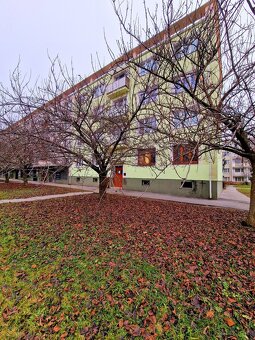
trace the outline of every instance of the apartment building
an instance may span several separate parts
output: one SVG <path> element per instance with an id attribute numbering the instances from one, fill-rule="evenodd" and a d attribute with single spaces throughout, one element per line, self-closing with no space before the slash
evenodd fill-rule
<path id="1" fill-rule="evenodd" d="M 109 186 L 128 190 L 147 191 L 174 195 L 217 199 L 222 189 L 222 152 L 215 151 L 205 152 L 204 146 L 197 142 L 200 129 L 209 136 L 208 121 L 199 115 L 199 109 L 194 102 L 187 100 L 183 86 L 195 92 L 198 80 L 192 61 L 199 58 L 198 51 L 203 42 L 193 33 L 192 28 L 199 32 L 208 29 L 204 22 L 211 7 L 209 2 L 144 43 L 131 50 L 125 55 L 102 68 L 68 90 L 59 99 L 51 101 L 47 106 L 56 105 L 52 111 L 56 112 L 60 108 L 65 116 L 60 123 L 65 125 L 70 116 L 79 116 L 74 109 L 81 110 L 87 97 L 91 103 L 85 124 L 87 129 L 86 139 L 94 141 L 89 147 L 78 134 L 76 141 L 73 134 L 71 142 L 73 149 L 86 156 L 87 162 L 79 157 L 69 168 L 68 177 L 51 174 L 50 178 L 56 181 L 89 186 L 99 186 L 100 177 L 95 169 L 99 164 L 96 156 L 100 153 L 111 152 L 111 140 L 118 140 L 124 128 L 125 132 L 122 136 L 119 144 L 108 165 Z M 172 72 L 171 68 L 158 60 L 153 53 L 154 46 L 162 47 L 167 54 L 174 53 L 174 58 L 184 69 L 183 74 L 175 73 L 179 83 L 161 83 L 159 77 L 153 75 L 153 71 L 166 77 Z M 206 69 L 202 79 L 206 87 L 210 88 L 214 83 L 218 83 L 221 73 L 220 53 L 217 53 Z M 54 121 L 54 135 L 65 137 L 63 129 L 58 133 L 58 121 Z M 171 37 L 171 48 L 165 44 L 165 36 Z M 210 100 L 217 101 L 218 96 L 216 91 Z M 40 109 L 32 115 L 44 115 Z M 214 28 L 212 43 L 217 36 Z M 180 98 L 185 105 L 178 105 Z M 193 142 L 187 139 L 193 135 Z M 47 116 L 43 124 L 47 125 Z M 66 135 L 69 143 L 71 137 Z M 133 59 L 134 63 L 126 62 Z M 100 139 L 106 143 L 100 144 Z M 204 48 L 210 48 L 207 44 Z"/>
<path id="2" fill-rule="evenodd" d="M 251 174 L 251 166 L 249 160 L 237 155 L 230 152 L 223 151 L 223 181 L 229 182 L 244 183 L 248 183 L 250 182 Z"/>
<path id="3" fill-rule="evenodd" d="M 129 136 L 134 146 L 131 157 L 121 159 L 112 165 L 109 183 L 110 186 L 128 190 L 147 191 L 184 196 L 212 198 L 217 199 L 222 189 L 222 157 L 221 152 L 213 151 L 199 155 L 199 150 L 187 143 L 170 144 L 167 138 L 162 142 L 157 137 L 157 128 L 161 123 L 158 119 L 162 113 L 154 114 L 159 108 L 164 107 L 167 100 L 166 96 L 161 90 L 156 82 L 145 83 L 148 76 L 148 69 L 152 70 L 158 68 L 157 61 L 148 50 L 139 46 L 128 53 L 135 59 L 139 60 L 140 67 L 132 68 L 123 61 L 114 62 L 95 73 L 82 82 L 79 86 L 88 86 L 95 89 L 94 108 L 95 114 L 110 114 L 116 119 L 127 111 L 131 111 L 134 103 L 138 104 L 143 101 L 139 112 L 131 127 L 132 132 Z M 90 186 L 97 186 L 99 181 L 97 173 L 78 160 L 76 164 L 72 165 L 69 171 L 69 184 L 82 184 Z M 199 118 L 195 107 L 189 110 L 181 109 L 171 115 L 171 123 L 177 131 L 196 130 Z M 178 59 L 182 60 L 196 54 L 199 42 L 196 38 L 190 39 L 181 45 L 178 34 L 174 39 L 175 32 L 173 30 L 173 39 Z M 180 80 L 191 88 L 195 87 L 195 74 L 192 69 L 192 64 L 186 63 L 187 75 Z M 212 71 L 209 77 L 211 82 L 217 81 L 217 77 L 220 77 L 220 61 L 218 57 L 213 63 Z M 190 17 L 181 19 L 176 25 L 185 35 L 190 29 Z M 209 5 L 207 4 L 197 10 L 193 16 L 200 23 L 205 16 Z M 181 85 L 172 86 L 172 92 L 177 96 L 181 96 L 183 90 Z M 156 39 L 163 39 L 162 31 Z"/>

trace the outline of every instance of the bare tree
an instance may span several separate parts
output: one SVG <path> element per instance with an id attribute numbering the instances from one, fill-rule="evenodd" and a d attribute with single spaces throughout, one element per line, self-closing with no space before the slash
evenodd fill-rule
<path id="1" fill-rule="evenodd" d="M 165 123 L 161 125 L 161 133 L 176 143 L 188 143 L 194 147 L 189 157 L 190 161 L 197 153 L 201 154 L 213 150 L 224 150 L 232 152 L 249 160 L 253 170 L 251 181 L 251 197 L 250 208 L 247 221 L 249 225 L 255 226 L 255 138 L 254 127 L 255 123 L 254 96 L 255 87 L 254 68 L 255 64 L 254 57 L 255 44 L 254 39 L 254 7 L 250 1 L 213 0 L 203 5 L 197 1 L 195 11 L 190 12 L 190 2 L 184 1 L 178 6 L 174 6 L 174 1 L 170 0 L 163 1 L 163 14 L 160 22 L 156 11 L 152 12 L 145 6 L 145 28 L 138 27 L 137 22 L 130 17 L 131 10 L 124 2 L 113 0 L 113 5 L 120 22 L 123 34 L 119 44 L 122 53 L 126 54 L 129 64 L 134 67 L 138 67 L 155 77 L 159 90 L 164 98 L 164 102 L 159 111 Z M 150 63 L 145 63 L 141 57 L 133 58 L 130 49 L 134 44 L 139 46 L 140 55 L 148 54 L 150 59 L 155 61 L 156 68 Z M 128 45 L 124 42 L 126 33 L 130 37 Z M 198 121 L 191 126 L 192 119 Z M 177 129 L 177 125 L 182 128 Z"/>
<path id="2" fill-rule="evenodd" d="M 134 84 L 129 86 L 133 79 L 122 59 L 95 74 L 93 79 L 90 77 L 76 84 L 76 78 L 71 70 L 70 74 L 57 58 L 56 59 L 52 61 L 49 79 L 39 86 L 33 86 L 32 91 L 27 83 L 21 84 L 21 76 L 14 74 L 11 79 L 12 91 L 2 87 L 2 106 L 6 111 L 10 111 L 19 118 L 25 113 L 23 118 L 16 123 L 16 133 L 20 135 L 27 134 L 34 144 L 43 145 L 45 152 L 40 153 L 54 160 L 54 155 L 63 159 L 67 164 L 78 163 L 95 171 L 99 177 L 99 194 L 102 199 L 108 185 L 109 177 L 114 165 L 122 163 L 133 157 L 138 141 L 138 136 L 133 132 L 137 129 L 136 116 L 146 98 L 146 93 L 140 97 L 138 104 Z M 116 99 L 112 94 L 121 82 L 125 85 L 123 95 Z"/>

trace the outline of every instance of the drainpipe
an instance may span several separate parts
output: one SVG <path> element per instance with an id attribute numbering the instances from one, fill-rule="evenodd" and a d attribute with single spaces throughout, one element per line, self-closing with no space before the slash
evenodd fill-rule
<path id="1" fill-rule="evenodd" d="M 209 161 L 209 199 L 212 199 L 212 160 L 210 156 Z"/>

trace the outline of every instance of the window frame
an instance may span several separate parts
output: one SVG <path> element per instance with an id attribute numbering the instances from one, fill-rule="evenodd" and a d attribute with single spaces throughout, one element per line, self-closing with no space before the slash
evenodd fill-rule
<path id="1" fill-rule="evenodd" d="M 183 143 L 181 144 L 177 144 L 173 145 L 173 164 L 176 165 L 186 165 L 199 164 L 198 149 L 193 143 Z M 192 156 L 190 156 L 190 153 L 192 153 Z M 179 149 L 176 151 L 177 147 Z M 195 153 L 194 151 L 195 149 Z"/>
<path id="2" fill-rule="evenodd" d="M 155 166 L 156 164 L 156 151 L 155 147 L 151 147 L 153 148 L 140 148 L 137 150 L 138 158 L 138 163 L 137 161 L 138 166 L 144 167 L 145 166 Z M 148 163 L 147 163 L 145 159 L 146 157 L 150 157 L 150 159 Z"/>
<path id="3" fill-rule="evenodd" d="M 101 84 L 97 85 L 94 89 L 94 98 L 97 98 L 101 96 L 105 93 L 106 89 L 106 85 L 104 84 Z"/>
<path id="4" fill-rule="evenodd" d="M 123 115 L 127 113 L 128 103 L 127 105 L 128 101 L 127 96 L 124 96 L 117 99 L 113 100 L 112 104 L 109 108 L 108 113 L 109 115 L 115 117 Z M 123 112 L 122 110 L 123 108 Z"/>
<path id="5" fill-rule="evenodd" d="M 191 107 L 186 109 L 177 109 L 173 111 L 173 117 L 172 121 L 175 128 L 175 129 L 188 128 L 192 127 L 197 126 L 199 122 L 198 113 L 193 107 Z M 190 114 L 190 112 L 191 111 L 194 113 Z M 181 112 L 182 116 L 180 116 L 180 114 Z M 178 117 L 175 116 L 178 114 Z"/>
<path id="6" fill-rule="evenodd" d="M 199 38 L 195 37 L 184 37 L 185 38 L 181 39 L 180 40 L 175 42 L 174 47 L 174 56 L 176 59 L 177 60 L 181 60 L 181 59 L 190 55 L 197 51 L 199 46 Z"/>
<path id="7" fill-rule="evenodd" d="M 154 86 L 146 90 L 142 90 L 138 92 L 138 101 L 140 105 L 143 98 L 144 98 L 142 105 L 146 105 L 156 101 L 158 97 L 158 86 Z M 152 95 L 153 94 L 155 95 Z"/>
<path id="8" fill-rule="evenodd" d="M 186 75 L 179 78 L 178 83 L 174 83 L 173 86 L 174 93 L 177 94 L 183 93 L 185 91 L 183 87 L 183 86 L 188 89 L 194 91 L 194 90 L 196 86 L 196 76 L 195 72 L 191 72 Z M 193 82 L 195 83 L 192 84 L 189 79 L 193 79 Z M 184 79 L 184 83 L 183 81 Z"/>
<path id="9" fill-rule="evenodd" d="M 141 66 L 138 67 L 138 75 L 141 77 L 149 73 L 149 72 L 153 72 L 157 70 L 158 66 L 159 66 L 158 63 L 155 58 L 151 57 L 149 57 L 140 63 Z M 143 68 L 144 67 L 146 68 Z"/>
<path id="10" fill-rule="evenodd" d="M 153 117 L 146 117 L 142 119 L 139 120 L 139 124 L 138 131 L 139 135 L 143 135 L 148 133 L 155 132 L 157 128 L 157 122 L 156 117 L 152 116 Z M 151 125 L 150 121 L 152 121 L 153 119 L 153 123 Z"/>

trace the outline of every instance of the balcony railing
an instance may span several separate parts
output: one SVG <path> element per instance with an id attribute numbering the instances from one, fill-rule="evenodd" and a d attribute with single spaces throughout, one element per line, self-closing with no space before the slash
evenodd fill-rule
<path id="1" fill-rule="evenodd" d="M 125 89 L 129 89 L 129 79 L 128 77 L 124 77 L 114 81 L 113 83 L 109 84 L 106 88 L 106 93 L 109 94 L 110 94 L 119 90 Z"/>

